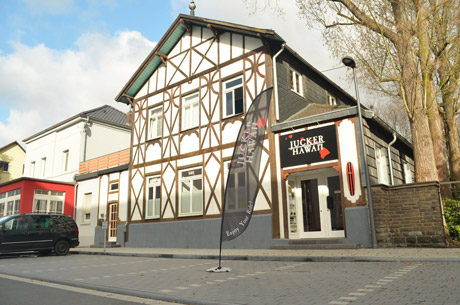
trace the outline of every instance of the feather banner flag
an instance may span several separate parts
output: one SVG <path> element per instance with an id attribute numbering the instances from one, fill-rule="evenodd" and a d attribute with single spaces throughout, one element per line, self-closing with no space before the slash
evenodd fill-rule
<path id="1" fill-rule="evenodd" d="M 260 93 L 254 100 L 249 108 L 244 119 L 237 138 L 234 149 L 228 172 L 222 216 L 221 231 L 221 247 L 223 241 L 229 241 L 236 238 L 244 232 L 248 226 L 251 219 L 259 187 L 259 172 L 267 122 L 272 95 L 273 88 L 268 88 Z"/>

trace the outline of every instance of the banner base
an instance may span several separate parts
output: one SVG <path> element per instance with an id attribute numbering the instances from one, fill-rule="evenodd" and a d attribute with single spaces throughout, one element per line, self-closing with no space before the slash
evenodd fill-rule
<path id="1" fill-rule="evenodd" d="M 222 272 L 230 272 L 231 270 L 230 268 L 226 267 L 212 267 L 214 268 L 207 269 L 207 272 L 221 273 Z"/>

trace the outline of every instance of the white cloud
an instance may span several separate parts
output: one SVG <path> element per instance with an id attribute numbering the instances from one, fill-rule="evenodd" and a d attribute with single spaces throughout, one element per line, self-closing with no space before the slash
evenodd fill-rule
<path id="1" fill-rule="evenodd" d="M 139 33 L 140 32 L 120 32 L 113 36 L 108 36 L 96 33 L 82 35 L 75 43 L 76 49 L 59 51 L 48 48 L 42 44 L 31 47 L 18 43 L 14 43 L 14 52 L 0 57 L 0 93 L 3 103 L 7 102 L 11 112 L 6 120 L 0 123 L 0 143 L 7 143 L 17 140 L 21 140 L 80 112 L 108 104 L 125 111 L 129 109 L 125 106 L 115 102 L 114 98 L 155 45 Z"/>

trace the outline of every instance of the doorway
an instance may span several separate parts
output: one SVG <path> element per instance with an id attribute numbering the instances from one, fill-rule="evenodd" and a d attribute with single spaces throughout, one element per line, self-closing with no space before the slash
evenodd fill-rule
<path id="1" fill-rule="evenodd" d="M 116 242 L 117 238 L 117 232 L 118 216 L 118 212 L 119 204 L 117 203 L 113 203 L 109 205 L 109 211 L 108 232 L 108 241 L 111 242 Z"/>
<path id="2" fill-rule="evenodd" d="M 321 238 L 344 237 L 344 220 L 341 199 L 340 181 L 338 173 L 331 168 L 291 174 L 287 180 L 289 209 L 289 234 L 291 239 L 312 238 Z"/>

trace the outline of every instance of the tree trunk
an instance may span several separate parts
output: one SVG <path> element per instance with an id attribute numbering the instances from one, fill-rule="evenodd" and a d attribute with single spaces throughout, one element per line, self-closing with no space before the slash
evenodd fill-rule
<path id="1" fill-rule="evenodd" d="M 454 102 L 452 97 L 446 97 L 443 91 L 443 102 L 446 104 L 444 108 L 445 114 L 445 126 L 447 141 L 450 169 L 451 181 L 460 181 L 460 153 L 458 133 L 456 121 L 456 116 L 454 108 Z"/>
<path id="2" fill-rule="evenodd" d="M 407 12 L 404 2 L 391 1 L 398 38 L 393 42 L 395 46 L 401 67 L 401 78 L 403 90 L 401 94 L 406 100 L 409 110 L 409 114 L 411 125 L 412 138 L 416 176 L 416 182 L 433 181 L 438 181 L 437 170 L 435 160 L 433 143 L 431 136 L 426 105 L 424 104 L 422 83 L 420 73 L 419 75 L 417 57 L 413 49 L 415 45 L 413 36 L 411 34 L 412 27 L 406 14 Z"/>
<path id="3" fill-rule="evenodd" d="M 435 100 L 431 100 L 428 104 L 428 116 L 430 132 L 433 143 L 434 155 L 437 170 L 438 178 L 440 182 L 444 182 L 449 181 L 450 176 L 448 166 L 447 153 L 445 137 L 443 130 L 443 124 L 442 119 L 440 115 L 438 105 Z"/>

